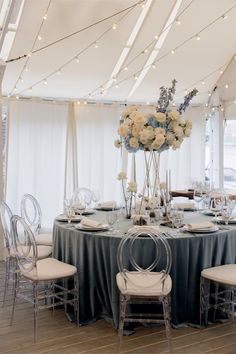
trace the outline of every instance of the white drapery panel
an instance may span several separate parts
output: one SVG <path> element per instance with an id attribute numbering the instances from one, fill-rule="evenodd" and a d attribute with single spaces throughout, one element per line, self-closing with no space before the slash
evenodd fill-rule
<path id="1" fill-rule="evenodd" d="M 93 190 L 95 189 L 100 191 L 100 196 L 102 200 L 120 200 L 120 186 L 117 180 L 117 174 L 120 168 L 120 151 L 114 145 L 114 140 L 117 139 L 117 130 L 119 123 L 120 107 L 115 105 L 101 105 L 91 106 L 93 105 L 79 105 L 75 107 L 75 112 L 77 132 L 78 172 L 78 181 L 79 187 L 86 187 Z"/>
<path id="2" fill-rule="evenodd" d="M 6 199 L 15 214 L 20 212 L 20 202 L 23 194 L 29 193 L 35 196 L 38 200 L 41 206 L 43 214 L 43 226 L 52 227 L 53 220 L 61 211 L 63 205 L 64 191 L 65 165 L 66 139 L 66 130 L 68 110 L 68 106 L 64 104 L 14 101 L 12 99 L 9 104 L 9 135 L 7 173 L 7 182 Z"/>

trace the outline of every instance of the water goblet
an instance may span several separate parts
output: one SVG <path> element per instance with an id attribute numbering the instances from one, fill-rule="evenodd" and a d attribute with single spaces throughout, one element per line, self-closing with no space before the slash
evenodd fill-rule
<path id="1" fill-rule="evenodd" d="M 116 222 L 118 217 L 116 212 L 114 211 L 110 211 L 106 213 L 106 217 L 107 223 L 108 223 L 110 227 L 109 227 L 112 232 L 113 230 L 113 226 Z"/>
<path id="2" fill-rule="evenodd" d="M 177 234 L 179 234 L 180 231 L 179 230 L 182 225 L 183 227 L 184 221 L 184 212 L 181 210 L 172 210 L 169 215 L 169 217 L 173 225 L 177 230 Z"/>
<path id="3" fill-rule="evenodd" d="M 222 198 L 217 196 L 218 197 L 212 198 L 210 206 L 210 208 L 214 215 L 214 219 L 217 223 L 218 220 L 218 217 L 221 212 L 221 211 L 223 207 L 224 202 Z"/>
<path id="4" fill-rule="evenodd" d="M 70 224 L 73 217 L 75 217 L 75 212 L 73 207 L 71 206 L 67 208 L 66 214 L 68 219 L 68 223 Z"/>
<path id="5" fill-rule="evenodd" d="M 199 213 L 200 211 L 200 204 L 204 197 L 204 195 L 201 189 L 195 189 L 194 192 L 194 200 L 197 204 L 197 209 Z"/>

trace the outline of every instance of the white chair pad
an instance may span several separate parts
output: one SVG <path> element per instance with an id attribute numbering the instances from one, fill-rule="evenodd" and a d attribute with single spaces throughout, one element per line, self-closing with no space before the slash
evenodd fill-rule
<path id="1" fill-rule="evenodd" d="M 43 245 L 39 245 L 37 246 L 38 254 L 38 258 L 39 260 L 49 257 L 52 253 L 52 247 L 50 246 Z"/>
<path id="2" fill-rule="evenodd" d="M 160 279 L 163 277 L 163 273 L 155 272 L 149 272 L 143 273 L 136 271 L 126 273 L 128 278 L 126 281 L 120 272 L 116 276 L 117 285 L 119 289 L 122 294 L 130 295 L 143 296 L 157 296 L 166 295 L 170 293 L 172 286 L 172 278 L 168 275 L 164 282 Z"/>
<path id="3" fill-rule="evenodd" d="M 224 265 L 205 269 L 201 272 L 201 276 L 210 280 L 229 285 L 235 285 L 236 287 L 236 264 L 226 264 L 228 265 Z"/>
<path id="4" fill-rule="evenodd" d="M 50 246 L 43 245 L 39 245 L 37 246 L 38 252 L 38 259 L 40 260 L 49 257 L 52 253 L 52 247 Z M 27 254 L 27 257 L 32 257 L 33 255 L 33 251 L 31 247 L 29 254 Z M 16 257 L 16 254 L 12 248 L 10 254 L 12 257 Z M 22 246 L 21 248 L 24 253 L 24 248 L 26 253 L 28 250 L 28 246 Z"/>
<path id="5" fill-rule="evenodd" d="M 53 243 L 52 238 L 52 234 L 50 233 L 45 233 L 43 234 L 39 234 L 35 235 L 36 244 L 39 245 L 43 245 L 52 246 Z"/>
<path id="6" fill-rule="evenodd" d="M 57 260 L 53 258 L 47 258 L 45 259 L 39 260 L 37 263 L 37 268 L 34 269 L 29 272 L 25 270 L 22 271 L 22 273 L 25 277 L 34 281 L 43 281 L 54 280 L 72 276 L 77 272 L 77 268 L 74 266 Z"/>

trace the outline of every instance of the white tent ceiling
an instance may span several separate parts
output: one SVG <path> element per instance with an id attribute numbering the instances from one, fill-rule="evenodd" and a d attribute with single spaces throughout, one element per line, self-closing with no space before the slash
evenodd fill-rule
<path id="1" fill-rule="evenodd" d="M 208 92 L 213 90 L 217 82 L 221 87 L 221 92 L 224 99 L 236 99 L 235 85 L 222 92 L 225 83 L 220 78 L 221 74 L 220 67 L 224 71 L 236 52 L 236 36 L 235 31 L 236 9 L 236 0 L 146 0 L 145 6 L 150 5 L 143 23 L 123 65 L 117 79 L 103 96 L 101 86 L 107 82 L 111 76 L 114 68 L 144 8 L 139 4 L 127 14 L 123 13 L 34 54 L 29 59 L 25 58 L 7 64 L 3 82 L 3 94 L 7 95 L 12 92 L 17 81 L 15 95 L 34 97 L 44 97 L 74 99 L 83 99 L 142 102 L 155 102 L 158 96 L 160 85 L 170 85 L 172 79 L 176 78 L 178 82 L 176 98 L 177 102 L 182 100 L 186 90 L 195 87 L 199 90 L 199 95 L 194 99 L 193 104 L 206 104 L 209 99 Z M 135 4 L 135 0 L 50 0 L 25 0 L 13 44 L 7 58 L 16 58 L 22 55 L 29 53 L 35 40 L 34 50 L 57 40 L 104 18 Z M 146 53 L 140 54 L 154 39 L 163 29 L 173 8 L 178 5 L 177 17 L 182 24 L 173 23 L 156 58 L 156 69 L 150 67 L 147 73 L 135 91 L 130 95 L 131 90 L 136 81 L 134 77 L 144 66 L 150 54 L 152 47 Z M 79 63 L 73 60 L 61 70 L 61 76 L 56 71 L 90 44 L 93 44 L 79 56 Z M 47 18 L 43 23 L 40 33 L 42 40 L 37 39 L 42 20 L 48 5 Z M 230 71 L 228 78 L 229 83 L 236 80 L 236 72 Z M 98 48 L 94 48 L 94 43 L 99 36 L 108 29 L 110 29 L 98 42 Z M 27 59 L 28 71 L 23 71 L 21 75 L 23 82 L 18 79 Z M 117 23 L 116 31 L 111 29 L 113 23 Z M 127 63 L 129 70 L 123 70 Z M 47 77 L 47 85 L 42 81 Z M 195 37 L 199 32 L 200 40 Z M 175 54 L 170 52 L 176 47 Z M 20 0 L 16 0 L 19 9 Z M 137 56 L 136 60 L 129 64 Z M 94 94 L 95 88 L 99 88 Z M 114 86 L 119 84 L 118 89 Z M 27 89 L 33 87 L 32 91 Z M 226 12 L 227 16 L 222 17 Z"/>

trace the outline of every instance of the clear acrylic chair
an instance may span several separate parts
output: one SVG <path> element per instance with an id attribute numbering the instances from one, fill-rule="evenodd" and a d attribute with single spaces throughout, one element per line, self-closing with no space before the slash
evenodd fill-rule
<path id="1" fill-rule="evenodd" d="M 16 258 L 14 249 L 13 244 L 13 239 L 11 219 L 13 214 L 9 206 L 3 200 L 0 204 L 0 212 L 1 220 L 3 228 L 4 239 L 4 243 L 6 251 L 5 264 L 5 282 L 4 287 L 3 304 L 1 305 L 5 306 L 6 299 L 8 292 L 10 281 L 14 282 L 14 274 L 16 271 Z M 43 259 L 51 256 L 52 252 L 52 247 L 45 245 L 37 245 L 38 259 Z M 32 257 L 32 252 L 30 254 Z"/>
<path id="2" fill-rule="evenodd" d="M 34 234 L 35 234 L 36 242 L 39 245 L 43 245 L 52 246 L 53 243 L 52 238 L 52 233 L 41 233 L 42 213 L 39 203 L 35 197 L 29 194 L 25 194 L 22 199 L 21 202 L 21 215 L 22 217 L 30 227 Z"/>
<path id="3" fill-rule="evenodd" d="M 12 326 L 17 297 L 23 299 L 33 304 L 34 308 L 34 342 L 36 340 L 38 317 L 38 310 L 46 308 L 53 308 L 63 304 L 66 310 L 68 303 L 74 307 L 74 316 L 76 324 L 79 325 L 79 285 L 77 268 L 72 265 L 64 263 L 53 258 L 49 258 L 38 260 L 38 249 L 33 232 L 24 220 L 24 219 L 18 216 L 12 216 L 13 243 L 19 271 L 15 272 L 14 293 L 11 321 Z M 73 277 L 73 288 L 69 289 L 70 284 L 67 280 Z"/>
<path id="4" fill-rule="evenodd" d="M 5 279 L 4 290 L 3 301 L 2 305 L 5 306 L 6 296 L 8 292 L 8 290 L 10 279 L 16 268 L 16 261 L 12 246 L 13 241 L 12 236 L 11 224 L 12 212 L 9 206 L 3 201 L 1 201 L 0 206 L 0 214 L 2 226 L 3 227 L 4 245 L 6 251 L 5 262 Z"/>
<path id="5" fill-rule="evenodd" d="M 120 352 L 124 328 L 124 324 L 129 322 L 154 323 L 164 323 L 166 328 L 166 334 L 170 351 L 172 354 L 171 329 L 171 299 L 170 295 L 172 286 L 172 281 L 169 274 L 172 262 L 172 257 L 169 245 L 165 237 L 157 228 L 145 226 L 132 228 L 122 239 L 118 247 L 117 260 L 119 271 L 116 277 L 117 285 L 120 291 L 120 310 L 117 353 Z M 153 313 L 153 306 L 151 313 L 131 313 L 131 306 L 127 311 L 128 305 L 135 304 L 161 304 L 163 308 L 163 315 Z M 143 247 L 143 242 L 149 242 L 150 248 L 150 255 L 152 251 L 153 261 L 149 266 L 144 263 L 142 255 Z M 138 258 L 141 259 L 139 263 L 135 260 Z"/>
<path id="6" fill-rule="evenodd" d="M 94 199 L 94 192 L 91 190 L 87 188 L 79 188 L 74 192 L 72 198 L 74 206 L 75 205 L 79 205 L 84 204 L 86 208 L 88 208 Z"/>
<path id="7" fill-rule="evenodd" d="M 236 301 L 236 264 L 226 264 L 228 265 L 223 265 L 209 268 L 202 270 L 201 274 L 200 283 L 200 328 L 203 325 L 207 326 L 208 318 L 208 313 L 209 309 L 213 309 L 213 319 L 215 321 L 216 311 L 219 310 L 226 314 L 230 318 L 234 321 Z"/>

